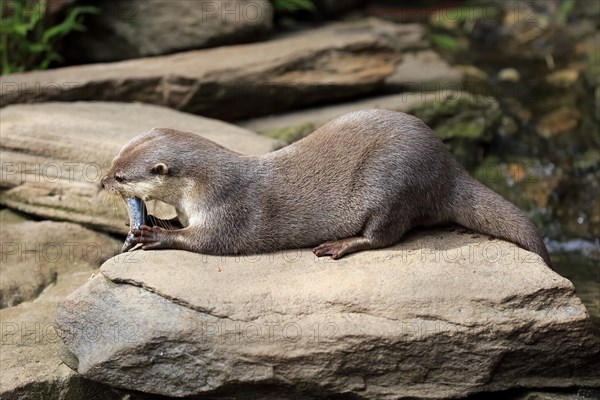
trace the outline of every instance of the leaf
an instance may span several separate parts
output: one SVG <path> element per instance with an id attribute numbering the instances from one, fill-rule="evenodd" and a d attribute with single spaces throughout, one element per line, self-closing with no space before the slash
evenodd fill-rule
<path id="1" fill-rule="evenodd" d="M 446 22 L 450 22 L 461 23 L 470 20 L 481 18 L 485 16 L 485 9 L 481 7 L 457 7 L 450 9 L 445 9 L 437 12 L 432 15 L 431 19 L 434 24 L 440 26 Z"/>
<path id="2" fill-rule="evenodd" d="M 50 47 L 42 43 L 31 43 L 33 44 L 29 44 L 28 49 L 30 52 L 35 53 L 40 53 L 48 50 L 49 48 Z"/>
<path id="3" fill-rule="evenodd" d="M 27 25 L 23 24 L 18 24 L 13 27 L 13 31 L 17 34 L 24 37 L 26 36 L 29 30 L 29 28 Z"/>
<path id="4" fill-rule="evenodd" d="M 43 18 L 45 14 L 45 6 L 41 2 L 35 4 L 33 9 L 32 10 L 28 10 L 26 14 L 29 19 L 28 23 L 27 24 L 29 29 L 33 29 Z"/>
<path id="5" fill-rule="evenodd" d="M 50 22 L 46 13 L 47 0 L 14 0 L 7 2 L 0 0 L 0 13 L 2 17 L 0 21 L 0 32 L 3 45 L 1 54 L 3 62 L 1 69 L 2 74 L 12 73 L 27 70 L 48 68 L 51 63 L 57 61 L 62 61 L 62 57 L 55 50 L 59 40 L 70 32 L 86 30 L 82 22 L 85 14 L 97 14 L 100 10 L 94 6 L 72 6 L 63 20 L 52 26 L 47 26 Z"/>
<path id="6" fill-rule="evenodd" d="M 46 56 L 46 58 L 39 64 L 38 68 L 41 69 L 47 69 L 51 62 L 55 61 L 59 62 L 63 61 L 63 59 L 57 52 L 53 51 Z"/>
<path id="7" fill-rule="evenodd" d="M 53 38 L 57 36 L 64 36 L 70 32 L 74 30 L 85 30 L 85 28 L 78 20 L 77 16 L 83 14 L 88 13 L 92 13 L 97 12 L 97 8 L 89 6 L 82 6 L 80 7 L 76 7 L 70 11 L 64 21 L 59 24 L 52 27 L 45 32 L 42 37 L 42 41 L 49 42 Z"/>
<path id="8" fill-rule="evenodd" d="M 278 12 L 292 12 L 304 10 L 309 11 L 315 11 L 316 8 L 311 0 L 275 0 L 273 3 L 274 9 Z"/>
<path id="9" fill-rule="evenodd" d="M 564 0 L 560 5 L 557 11 L 557 19 L 560 24 L 565 24 L 574 7 L 576 3 L 576 0 Z"/>
<path id="10" fill-rule="evenodd" d="M 99 14 L 99 10 L 97 7 L 93 6 L 78 6 L 73 9 L 71 13 L 72 13 L 73 17 L 76 18 L 80 15 L 87 14 Z"/>
<path id="11" fill-rule="evenodd" d="M 56 36 L 63 36 L 70 31 L 69 27 L 67 23 L 64 22 L 62 23 L 54 26 L 45 31 L 42 36 L 42 42 L 47 43 Z"/>
<path id="12" fill-rule="evenodd" d="M 443 34 L 432 34 L 431 37 L 432 42 L 436 45 L 449 51 L 455 52 L 459 51 L 463 49 L 463 47 L 459 40 L 449 35 Z"/>

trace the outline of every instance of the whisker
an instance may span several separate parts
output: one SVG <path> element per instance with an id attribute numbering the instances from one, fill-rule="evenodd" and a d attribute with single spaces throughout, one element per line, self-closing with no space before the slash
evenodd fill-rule
<path id="1" fill-rule="evenodd" d="M 164 229 L 171 230 L 173 230 L 173 226 L 170 220 L 171 219 L 162 218 L 160 215 L 160 209 L 156 201 L 152 199 L 152 211 L 153 209 L 152 215 L 155 217 L 156 221 L 156 225 Z"/>

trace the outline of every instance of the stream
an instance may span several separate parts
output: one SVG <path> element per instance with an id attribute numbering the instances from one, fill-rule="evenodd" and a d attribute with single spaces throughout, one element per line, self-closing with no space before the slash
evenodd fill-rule
<path id="1" fill-rule="evenodd" d="M 489 3 L 481 1 L 445 10 L 428 18 L 430 36 L 438 51 L 453 65 L 469 65 L 463 90 L 496 98 L 502 113 L 502 122 L 493 133 L 493 139 L 484 145 L 482 165 L 493 165 L 503 172 L 500 179 L 482 180 L 486 184 L 523 209 L 541 231 L 550 251 L 555 271 L 573 282 L 577 292 L 591 315 L 596 333 L 600 335 L 600 50 L 600 2 L 548 0 L 544 2 L 529 2 L 501 1 L 502 13 L 490 13 Z M 480 180 L 476 167 L 471 169 Z"/>

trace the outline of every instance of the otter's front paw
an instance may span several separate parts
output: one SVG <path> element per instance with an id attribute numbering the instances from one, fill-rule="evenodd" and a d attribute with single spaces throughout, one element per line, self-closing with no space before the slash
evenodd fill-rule
<path id="1" fill-rule="evenodd" d="M 133 235 L 132 243 L 136 244 L 141 243 L 143 250 L 158 249 L 162 249 L 169 248 L 170 243 L 168 231 L 157 226 L 151 226 L 143 225 L 138 229 L 132 229 L 131 232 Z"/>

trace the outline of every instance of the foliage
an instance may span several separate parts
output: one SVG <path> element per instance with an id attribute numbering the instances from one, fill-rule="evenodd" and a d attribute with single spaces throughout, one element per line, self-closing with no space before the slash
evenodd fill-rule
<path id="1" fill-rule="evenodd" d="M 315 11 L 315 6 L 311 0 L 272 0 L 273 6 L 276 13 L 291 13 L 299 11 Z"/>
<path id="2" fill-rule="evenodd" d="M 559 24 L 564 24 L 566 23 L 569 16 L 573 10 L 575 6 L 576 2 L 575 0 L 564 0 L 560 5 L 557 12 L 557 16 L 556 17 Z"/>
<path id="3" fill-rule="evenodd" d="M 306 123 L 294 126 L 290 126 L 278 129 L 267 130 L 259 132 L 260 134 L 277 139 L 279 139 L 289 144 L 299 140 L 313 132 L 317 128 L 311 123 Z"/>
<path id="4" fill-rule="evenodd" d="M 437 33 L 433 33 L 429 36 L 433 44 L 447 51 L 452 52 L 464 51 L 466 46 L 463 45 L 460 40 L 452 36 L 447 34 Z"/>
<path id="5" fill-rule="evenodd" d="M 85 31 L 82 21 L 84 15 L 98 12 L 98 8 L 91 6 L 79 6 L 71 7 L 67 12 L 63 20 L 52 23 L 47 12 L 47 0 L 1 0 L 0 5 L 0 58 L 2 62 L 2 74 L 34 70 L 47 69 L 52 62 L 63 60 L 56 48 L 60 39 L 73 31 Z"/>

